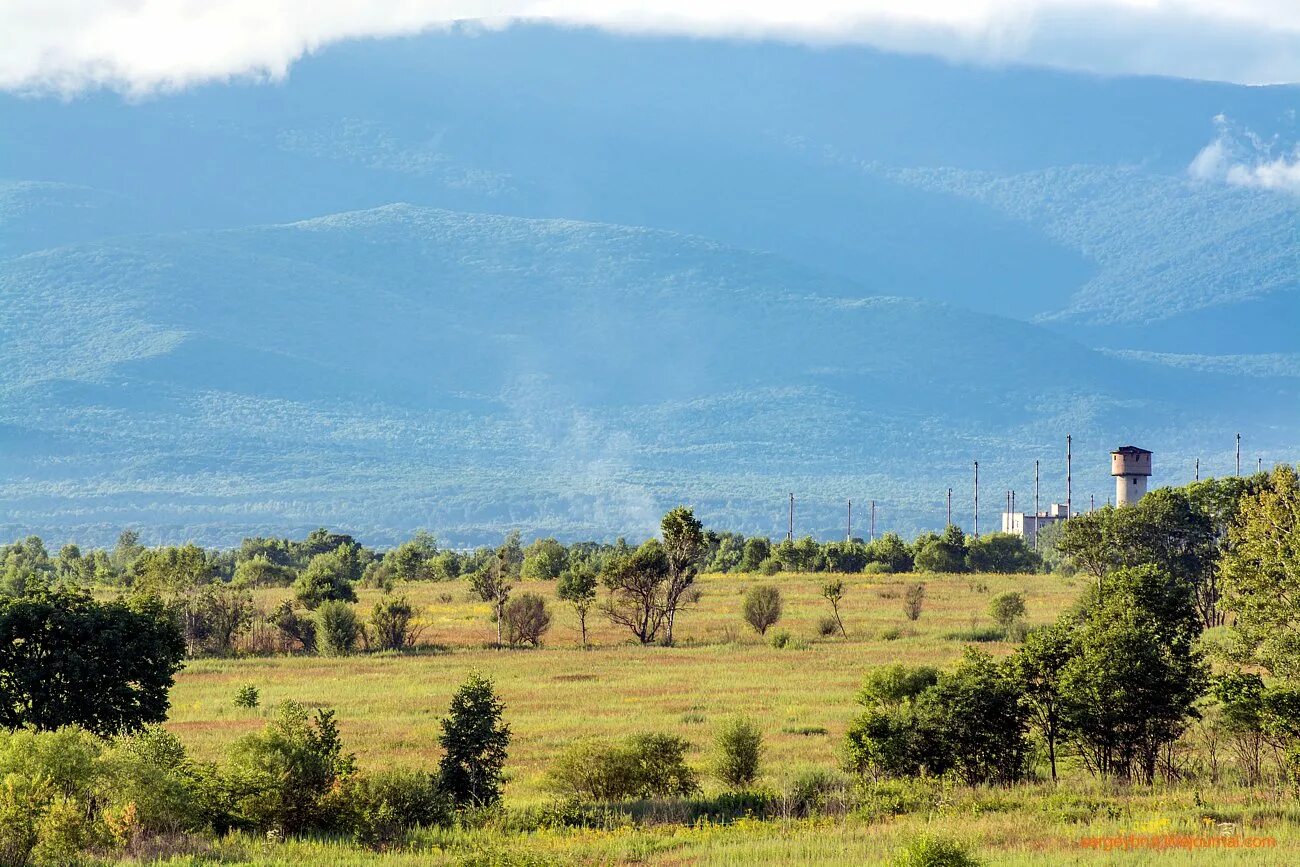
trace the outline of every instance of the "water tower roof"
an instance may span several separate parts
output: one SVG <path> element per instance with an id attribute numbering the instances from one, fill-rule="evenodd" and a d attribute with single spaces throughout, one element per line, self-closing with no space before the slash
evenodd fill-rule
<path id="1" fill-rule="evenodd" d="M 1120 454 L 1131 455 L 1144 454 L 1148 455 L 1153 453 L 1152 452 L 1132 445 L 1127 445 L 1117 448 L 1112 454 Z"/>

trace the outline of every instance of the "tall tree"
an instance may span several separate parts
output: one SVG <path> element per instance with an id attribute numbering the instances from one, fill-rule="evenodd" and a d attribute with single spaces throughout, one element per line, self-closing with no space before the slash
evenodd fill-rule
<path id="1" fill-rule="evenodd" d="M 610 592 L 603 611 L 611 622 L 629 629 L 642 644 L 651 644 L 657 639 L 664 620 L 665 610 L 661 597 L 669 575 L 668 558 L 662 545 L 657 540 L 650 540 L 629 555 L 617 556 L 607 563 L 602 575 L 602 582 Z"/>
<path id="2" fill-rule="evenodd" d="M 676 616 L 680 608 L 694 597 L 688 594 L 698 573 L 699 562 L 705 550 L 705 540 L 702 525 L 695 517 L 691 509 L 683 506 L 675 508 L 668 512 L 661 521 L 661 532 L 668 573 L 663 596 L 665 643 L 671 645 L 674 640 L 674 626 Z"/>
<path id="3" fill-rule="evenodd" d="M 459 807 L 491 806 L 500 800 L 502 788 L 502 771 L 506 760 L 510 736 L 509 726 L 503 720 L 504 704 L 497 698 L 492 681 L 478 674 L 471 674 L 453 697 L 448 714 L 441 722 L 442 732 L 439 741 L 444 751 L 439 767 L 442 786 Z"/>

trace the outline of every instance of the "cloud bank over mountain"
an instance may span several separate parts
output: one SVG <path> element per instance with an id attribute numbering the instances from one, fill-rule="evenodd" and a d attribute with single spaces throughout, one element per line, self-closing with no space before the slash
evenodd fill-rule
<path id="1" fill-rule="evenodd" d="M 71 94 L 103 86 L 139 95 L 235 77 L 282 78 L 296 60 L 331 43 L 354 38 L 382 37 L 450 27 L 500 28 L 518 22 L 539 21 L 625 32 L 857 44 L 983 63 L 1015 63 L 1111 74 L 1150 74 L 1251 84 L 1300 82 L 1300 23 L 1291 0 L 920 0 L 905 5 L 892 0 L 655 0 L 450 0 L 320 0 L 309 5 L 293 0 L 11 0 L 0 6 L 0 89 Z"/>

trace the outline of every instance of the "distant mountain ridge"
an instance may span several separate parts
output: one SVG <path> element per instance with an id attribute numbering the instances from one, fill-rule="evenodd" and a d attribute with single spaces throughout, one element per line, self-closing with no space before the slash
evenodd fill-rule
<path id="1" fill-rule="evenodd" d="M 0 531 L 108 541 L 123 524 L 157 527 L 163 536 L 229 542 L 246 532 L 288 532 L 326 524 L 370 533 L 380 543 L 426 525 L 453 542 L 481 542 L 511 528 L 570 537 L 649 533 L 664 507 L 688 501 L 713 525 L 780 534 L 786 493 L 799 494 L 799 532 L 837 535 L 845 498 L 878 500 L 882 527 L 910 531 L 939 524 L 948 486 L 963 499 L 976 458 L 989 493 L 980 527 L 995 526 L 1000 491 L 1031 488 L 1033 460 L 1044 462 L 1044 500 L 1059 498 L 1061 438 L 1075 434 L 1077 490 L 1106 498 L 1105 452 L 1123 439 L 1156 451 L 1157 481 L 1182 481 L 1195 459 L 1227 468 L 1233 432 L 1268 460 L 1294 459 L 1300 407 L 1292 357 L 1300 352 L 1300 234 L 1295 197 L 1189 179 L 1185 167 L 1213 133 L 1217 113 L 1287 136 L 1300 91 L 963 67 L 854 49 L 810 49 L 522 28 L 502 34 L 440 34 L 337 46 L 303 63 L 283 85 L 218 85 L 130 104 L 104 94 L 66 103 L 0 96 L 0 123 L 24 133 L 0 140 L 0 378 Z"/>

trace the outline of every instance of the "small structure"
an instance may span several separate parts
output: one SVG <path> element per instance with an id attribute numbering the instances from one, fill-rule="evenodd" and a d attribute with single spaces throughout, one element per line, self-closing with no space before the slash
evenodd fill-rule
<path id="1" fill-rule="evenodd" d="M 1112 468 L 1111 473 L 1116 479 L 1116 505 L 1120 507 L 1137 503 L 1147 492 L 1147 480 L 1152 474 L 1152 452 L 1132 445 L 1127 445 L 1119 448 L 1111 453 Z"/>
<path id="2" fill-rule="evenodd" d="M 1047 512 L 1040 512 L 1036 514 L 1028 514 L 1017 512 L 1004 512 L 1002 518 L 1002 532 L 1022 537 L 1033 544 L 1037 543 L 1038 533 L 1043 528 L 1065 520 L 1068 516 L 1068 511 L 1065 504 L 1052 504 Z"/>

